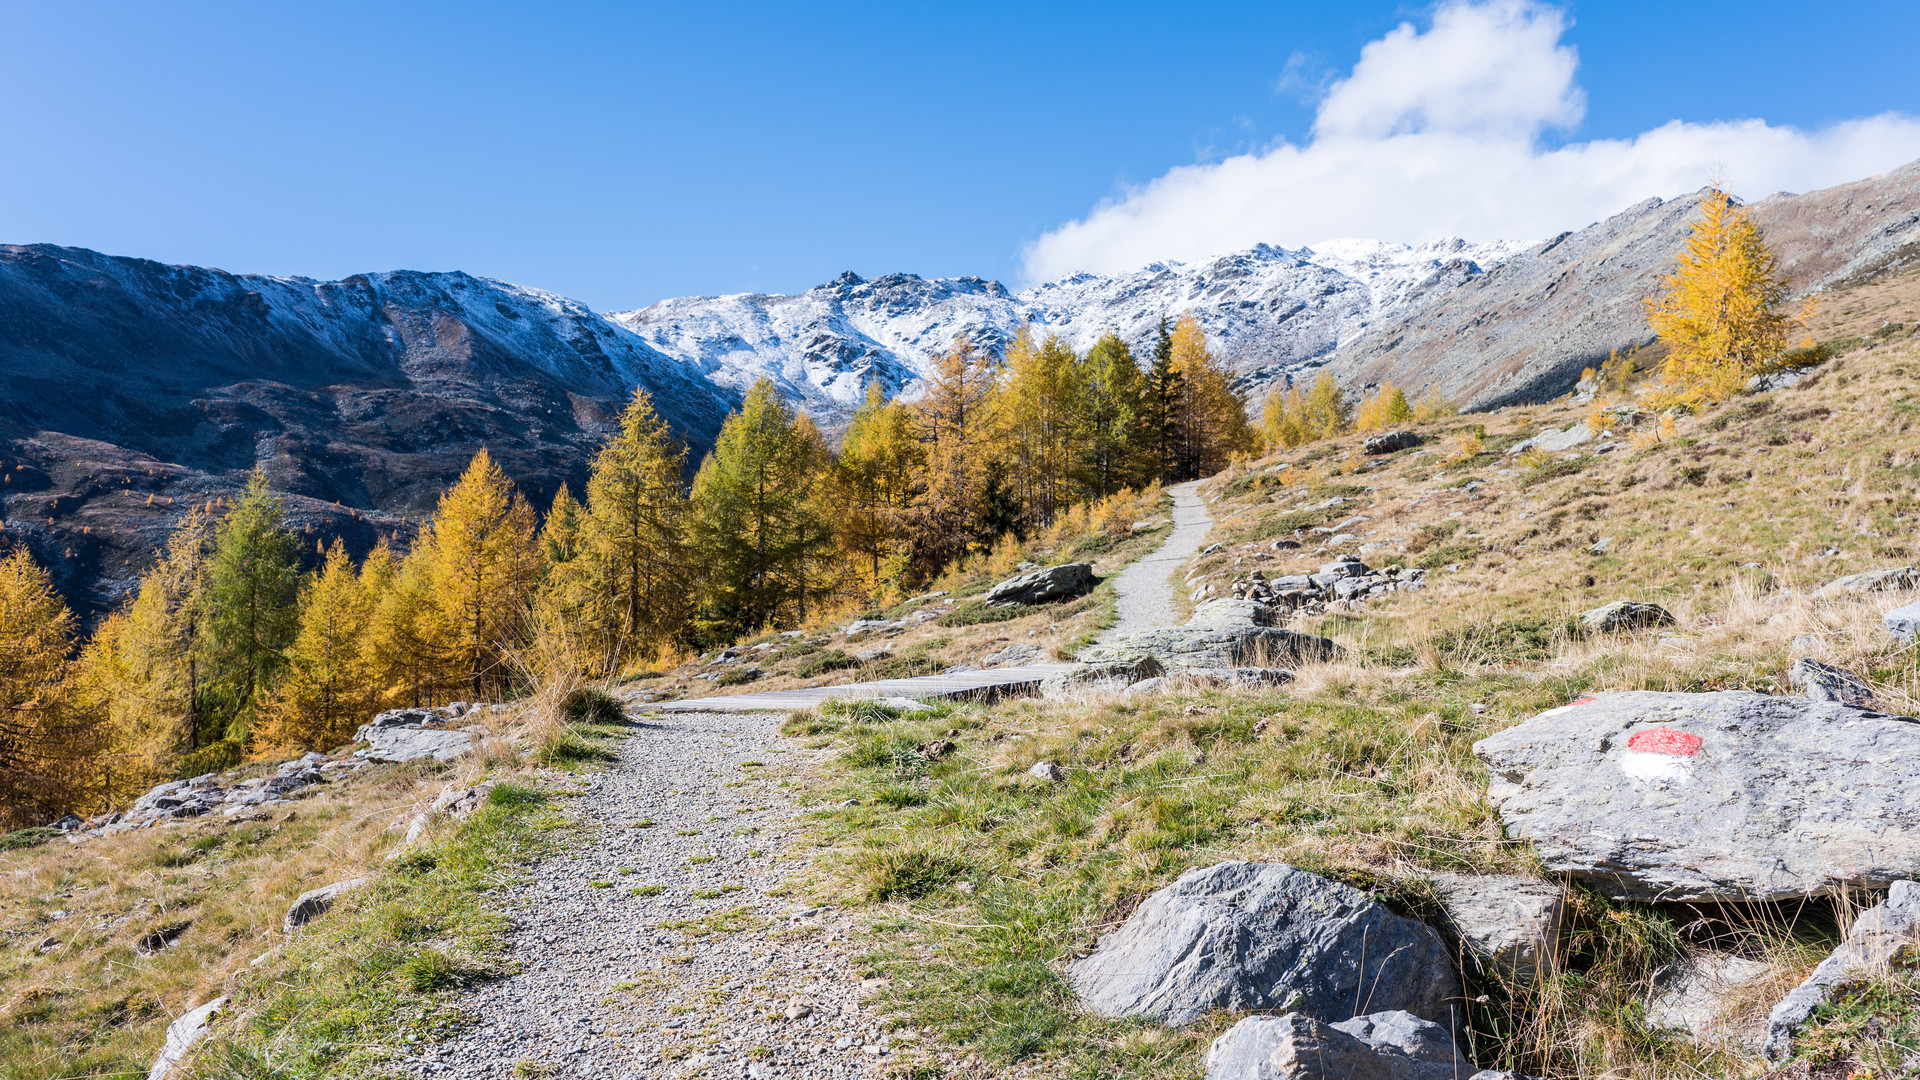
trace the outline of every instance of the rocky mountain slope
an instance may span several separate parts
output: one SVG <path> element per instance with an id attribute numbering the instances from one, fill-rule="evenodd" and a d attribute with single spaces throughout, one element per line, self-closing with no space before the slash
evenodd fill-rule
<path id="1" fill-rule="evenodd" d="M 1410 388 L 1435 385 L 1467 407 L 1481 409 L 1540 400 L 1570 390 L 1584 367 L 1597 367 L 1613 351 L 1652 341 L 1643 306 L 1686 242 L 1703 191 L 1673 200 L 1650 199 L 1602 222 L 1554 238 L 1505 260 L 1498 268 L 1427 304 L 1398 311 L 1375 323 L 1366 336 L 1343 345 L 1330 366 L 1343 385 L 1354 391 L 1390 379 Z M 1753 204 L 1754 216 L 1777 251 L 1796 292 L 1806 296 L 1842 283 L 1859 283 L 1920 258 L 1920 161 L 1881 176 L 1806 194 L 1776 194 Z"/>
<path id="2" fill-rule="evenodd" d="M 345 533 L 357 548 L 430 512 L 440 492 L 480 446 L 487 446 L 541 504 L 564 481 L 582 482 L 590 453 L 635 385 L 648 387 L 667 418 L 697 446 L 711 439 L 732 400 L 731 394 L 576 302 L 541 291 L 456 273 L 371 273 L 333 282 L 241 275 L 50 246 L 0 247 L 0 457 L 5 527 L 58 567 L 69 594 L 91 608 L 114 600 L 185 507 L 227 494 L 257 465 L 292 499 L 296 526 L 324 535 Z"/>
<path id="3" fill-rule="evenodd" d="M 1111 328 L 1138 348 L 1151 341 L 1160 318 L 1191 312 L 1224 350 L 1244 385 L 1260 385 L 1325 360 L 1339 345 L 1357 338 L 1382 317 L 1423 308 L 1527 248 L 1519 243 L 1472 244 L 1457 239 L 1416 246 L 1347 239 L 1297 251 L 1264 245 L 1197 264 L 1159 263 L 1119 276 L 1079 274 L 1020 292 L 977 277 L 926 279 L 910 274 L 892 274 L 869 281 L 851 272 L 802 293 L 679 298 L 611 316 L 661 352 L 697 367 L 718 383 L 739 390 L 765 374 L 824 420 L 844 416 L 876 378 L 892 393 L 908 387 L 963 330 L 980 346 L 998 352 L 1023 323 L 1062 335 L 1082 350 Z"/>

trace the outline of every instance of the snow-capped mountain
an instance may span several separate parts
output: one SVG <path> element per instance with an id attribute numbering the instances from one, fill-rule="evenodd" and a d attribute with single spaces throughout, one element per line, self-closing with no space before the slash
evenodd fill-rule
<path id="1" fill-rule="evenodd" d="M 891 394 L 907 389 L 962 330 L 983 347 L 1000 350 L 1022 324 L 1060 335 L 1082 350 L 1111 328 L 1138 348 L 1150 340 L 1162 316 L 1195 315 L 1246 385 L 1259 385 L 1320 363 L 1379 319 L 1424 305 L 1491 269 L 1529 245 L 1450 240 L 1415 246 L 1356 239 L 1292 250 L 1264 245 L 1201 263 L 1160 262 L 1122 276 L 1080 274 L 1015 293 L 997 282 L 972 277 L 933 279 L 898 273 L 868 281 L 851 272 L 800 294 L 678 298 L 609 316 L 662 353 L 695 366 L 720 385 L 739 391 L 764 374 L 824 420 L 845 415 L 875 379 Z"/>

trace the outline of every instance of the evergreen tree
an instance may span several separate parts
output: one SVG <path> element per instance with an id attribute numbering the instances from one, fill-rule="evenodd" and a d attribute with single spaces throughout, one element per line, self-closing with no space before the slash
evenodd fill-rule
<path id="1" fill-rule="evenodd" d="M 253 742 L 258 747 L 292 751 L 325 750 L 342 745 L 374 711 L 375 689 L 366 640 L 374 606 L 340 539 L 326 551 L 321 568 L 302 588 L 298 630 L 286 653 L 287 673 L 255 726 Z"/>
<path id="2" fill-rule="evenodd" d="M 540 562 L 534 512 L 483 448 L 457 483 L 440 499 L 434 517 L 418 547 L 419 581 L 431 596 L 433 623 L 430 633 L 438 645 L 431 651 L 443 659 L 447 680 L 464 687 L 475 700 L 498 699 L 506 694 L 511 680 L 509 652 L 520 643 Z"/>
<path id="3" fill-rule="evenodd" d="M 1090 496 L 1098 498 L 1157 479 L 1158 471 L 1142 444 L 1141 434 L 1148 411 L 1148 389 L 1132 350 L 1111 330 L 1095 342 L 1084 359 L 1079 417 L 1085 482 Z"/>
<path id="4" fill-rule="evenodd" d="M 962 332 L 949 350 L 935 357 L 925 393 L 913 406 L 918 438 L 925 450 L 924 489 L 912 512 L 913 565 L 920 580 L 931 579 L 980 535 L 995 465 L 992 456 L 987 404 L 994 386 L 996 366 Z"/>
<path id="5" fill-rule="evenodd" d="M 209 768 L 237 762 L 245 742 L 246 730 L 259 704 L 276 684 L 285 664 L 284 651 L 297 630 L 300 572 L 297 538 L 284 527 L 283 502 L 269 490 L 265 476 L 256 470 L 242 496 L 215 531 L 205 602 L 214 694 L 220 714 L 216 743 L 199 738 L 198 744 L 217 751 L 204 762 Z"/>
<path id="6" fill-rule="evenodd" d="M 97 750 L 97 724 L 71 698 L 67 677 L 75 619 L 53 589 L 51 578 L 22 548 L 0 559 L 0 827 L 11 828 L 48 823 L 79 804 L 86 787 L 89 760 Z"/>
<path id="7" fill-rule="evenodd" d="M 904 573 L 910 545 L 907 534 L 909 517 L 920 488 L 919 474 L 926 460 L 924 447 L 914 439 L 912 413 L 902 401 L 885 401 L 879 382 L 872 382 L 862 405 L 856 410 L 842 444 L 834 473 L 840 511 L 836 516 L 841 546 L 861 569 L 869 596 L 876 596 Z"/>
<path id="8" fill-rule="evenodd" d="M 1788 293 L 1788 284 L 1779 271 L 1778 261 L 1748 210 L 1736 205 L 1728 194 L 1716 190 L 1701 204 L 1701 215 L 1673 274 L 1662 276 L 1663 295 L 1645 301 L 1650 324 L 1670 350 L 1663 369 L 1671 399 L 1689 402 L 1721 400 L 1735 392 L 1785 350 L 1792 320 L 1779 310 Z"/>
<path id="9" fill-rule="evenodd" d="M 629 657 L 654 658 L 665 644 L 680 636 L 685 629 L 690 595 L 685 534 L 688 502 L 682 479 L 686 451 L 654 408 L 647 392 L 638 389 L 620 419 L 620 427 L 595 458 L 588 486 L 588 508 L 584 524 L 590 586 L 603 600 L 593 621 L 608 671 L 617 673 Z"/>
<path id="10" fill-rule="evenodd" d="M 761 379 L 749 390 L 739 411 L 730 415 L 693 481 L 691 505 L 692 547 L 701 570 L 699 583 L 705 628 L 717 635 L 736 634 L 769 625 L 784 614 L 803 614 L 808 594 L 808 575 L 818 554 L 812 549 L 830 534 L 825 522 L 818 521 L 813 489 L 823 447 L 810 423 L 802 426 L 769 379 Z"/>
<path id="11" fill-rule="evenodd" d="M 1145 435 L 1156 462 L 1155 479 L 1172 479 L 1177 472 L 1179 435 L 1178 412 L 1183 393 L 1180 374 L 1174 362 L 1173 336 L 1168 318 L 1162 315 L 1152 350 L 1152 362 L 1146 381 Z"/>

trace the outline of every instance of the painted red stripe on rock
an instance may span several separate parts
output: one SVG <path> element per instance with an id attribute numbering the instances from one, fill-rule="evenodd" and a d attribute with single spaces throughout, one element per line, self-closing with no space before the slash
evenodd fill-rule
<path id="1" fill-rule="evenodd" d="M 1628 748 L 1633 751 L 1689 756 L 1697 755 L 1703 743 L 1700 737 L 1670 728 L 1660 727 L 1634 733 L 1628 740 Z"/>
<path id="2" fill-rule="evenodd" d="M 1596 698 L 1592 696 L 1588 696 L 1569 702 L 1566 707 L 1576 706 L 1594 702 Z"/>

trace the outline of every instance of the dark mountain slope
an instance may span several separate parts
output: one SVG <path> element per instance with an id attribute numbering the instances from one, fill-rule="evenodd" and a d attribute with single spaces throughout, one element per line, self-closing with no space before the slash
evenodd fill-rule
<path id="1" fill-rule="evenodd" d="M 698 371 L 658 353 L 626 329 L 563 297 L 458 273 L 394 272 L 329 282 L 239 275 L 49 246 L 0 247 L 0 513 L 10 535 L 57 564 L 70 597 L 92 610 L 122 595 L 154 544 L 186 505 L 231 492 L 257 466 L 293 498 L 297 524 L 321 537 L 345 533 L 357 549 L 430 512 L 439 493 L 483 445 L 541 506 L 562 482 L 582 483 L 592 451 L 635 386 L 646 386 L 669 421 L 699 451 L 709 444 L 733 398 Z"/>

